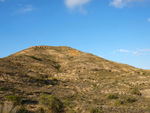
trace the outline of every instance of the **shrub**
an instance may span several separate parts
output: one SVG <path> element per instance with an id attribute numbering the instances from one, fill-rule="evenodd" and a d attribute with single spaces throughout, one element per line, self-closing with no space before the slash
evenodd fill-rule
<path id="1" fill-rule="evenodd" d="M 108 97 L 108 99 L 118 99 L 118 96 L 115 94 L 110 94 Z"/>
<path id="2" fill-rule="evenodd" d="M 55 78 L 51 79 L 56 82 L 57 82 L 59 81 Z"/>
<path id="3" fill-rule="evenodd" d="M 46 80 L 42 78 L 38 78 L 40 79 L 37 79 L 38 83 L 42 84 L 46 84 Z"/>
<path id="4" fill-rule="evenodd" d="M 128 103 L 132 103 L 136 101 L 136 99 L 134 98 L 129 98 L 131 97 L 127 98 L 126 100 Z"/>
<path id="5" fill-rule="evenodd" d="M 17 113 L 29 113 L 29 112 L 25 107 L 21 106 L 20 107 L 17 111 Z"/>
<path id="6" fill-rule="evenodd" d="M 99 69 L 95 68 L 94 71 L 99 71 Z"/>
<path id="7" fill-rule="evenodd" d="M 41 59 L 34 56 L 29 56 L 33 59 L 36 60 L 41 61 Z"/>
<path id="8" fill-rule="evenodd" d="M 141 96 L 142 95 L 140 91 L 136 88 L 134 88 L 131 93 L 135 95 L 137 95 Z"/>
<path id="9" fill-rule="evenodd" d="M 39 104 L 44 106 L 44 107 L 48 108 L 49 112 L 52 113 L 60 113 L 62 108 L 62 102 L 58 99 L 57 98 L 52 96 L 53 95 L 42 95 L 40 98 Z"/>
<path id="10" fill-rule="evenodd" d="M 0 90 L 2 91 L 6 91 L 10 89 L 7 87 L 1 87 Z"/>
<path id="11" fill-rule="evenodd" d="M 150 111 L 150 104 L 148 107 L 147 105 L 147 110 Z"/>
<path id="12" fill-rule="evenodd" d="M 121 100 L 119 99 L 115 101 L 115 105 L 118 105 L 116 106 L 124 104 L 124 101 Z"/>
<path id="13" fill-rule="evenodd" d="M 22 101 L 20 96 L 10 95 L 8 96 L 6 96 L 6 100 L 9 101 L 10 101 L 17 104 L 21 104 L 21 100 Z"/>
<path id="14" fill-rule="evenodd" d="M 61 66 L 58 64 L 54 67 L 59 71 L 60 70 Z"/>
<path id="15" fill-rule="evenodd" d="M 43 107 L 39 107 L 37 110 L 37 113 L 46 113 L 46 112 Z"/>
<path id="16" fill-rule="evenodd" d="M 103 113 L 103 111 L 102 111 L 98 108 L 91 108 L 90 111 L 90 113 Z"/>

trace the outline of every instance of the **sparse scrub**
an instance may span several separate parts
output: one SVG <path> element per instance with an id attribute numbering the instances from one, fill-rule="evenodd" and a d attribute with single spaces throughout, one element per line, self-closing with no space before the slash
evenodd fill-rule
<path id="1" fill-rule="evenodd" d="M 54 78 L 51 80 L 57 82 L 59 81 L 55 78 Z"/>
<path id="2" fill-rule="evenodd" d="M 29 82 L 34 83 L 35 82 L 36 83 L 43 84 L 47 84 L 47 80 L 46 80 L 43 78 L 30 77 L 32 76 L 29 77 Z"/>
<path id="3" fill-rule="evenodd" d="M 148 111 L 150 111 L 150 105 L 148 105 L 147 108 Z"/>
<path id="4" fill-rule="evenodd" d="M 8 96 L 6 96 L 7 101 L 11 101 L 12 102 L 19 105 L 20 103 L 21 105 L 21 101 L 22 101 L 20 96 L 10 95 Z"/>
<path id="5" fill-rule="evenodd" d="M 34 56 L 28 56 L 35 60 L 40 61 L 41 61 L 41 59 Z"/>
<path id="6" fill-rule="evenodd" d="M 10 89 L 8 87 L 4 86 L 2 87 L 0 87 L 0 91 L 8 91 Z"/>
<path id="7" fill-rule="evenodd" d="M 149 88 L 150 84 L 150 71 L 142 70 L 130 66 L 109 61 L 87 53 L 81 52 L 78 55 L 74 56 L 68 54 L 68 50 L 75 50 L 67 47 L 45 47 L 32 47 L 23 51 L 4 58 L 0 59 L 0 100 L 3 104 L 3 101 L 8 100 L 13 103 L 17 101 L 13 96 L 21 95 L 22 99 L 22 103 L 25 108 L 20 108 L 21 113 L 23 112 L 27 112 L 25 109 L 33 111 L 36 113 L 48 113 L 55 112 L 59 113 L 62 111 L 69 113 L 82 112 L 89 113 L 91 108 L 91 112 L 102 112 L 101 111 L 110 113 L 114 112 L 116 113 L 123 112 L 146 113 L 144 112 L 140 112 L 148 106 L 150 102 L 149 94 L 150 90 Z M 40 98 L 40 94 L 48 94 L 45 96 Z M 53 96 L 51 95 L 57 95 L 59 99 Z M 62 105 L 61 100 L 63 103 L 63 110 L 62 109 Z M 140 96 L 142 91 L 142 96 Z"/>
<path id="8" fill-rule="evenodd" d="M 47 83 L 45 79 L 41 78 L 37 79 L 38 83 L 42 84 L 46 84 Z"/>
<path id="9" fill-rule="evenodd" d="M 20 106 L 17 111 L 17 113 L 29 113 L 29 112 L 24 106 Z"/>
<path id="10" fill-rule="evenodd" d="M 49 113 L 60 113 L 62 109 L 62 102 L 58 99 L 57 98 L 52 96 L 53 95 L 43 95 L 40 97 L 39 104 L 48 109 Z"/>
<path id="11" fill-rule="evenodd" d="M 136 88 L 134 88 L 131 93 L 135 95 L 137 95 L 141 96 L 142 95 L 140 91 Z"/>
<path id="12" fill-rule="evenodd" d="M 130 97 L 125 100 L 129 103 L 133 103 L 137 101 L 136 99 L 132 97 L 133 98 Z"/>
<path id="13" fill-rule="evenodd" d="M 59 71 L 61 66 L 58 64 L 54 67 Z"/>
<path id="14" fill-rule="evenodd" d="M 116 94 L 110 94 L 109 96 L 108 94 L 108 99 L 118 99 L 118 95 Z"/>
<path id="15" fill-rule="evenodd" d="M 119 99 L 118 98 L 115 102 L 116 107 L 117 106 L 125 104 L 124 103 L 124 101 Z"/>
<path id="16" fill-rule="evenodd" d="M 36 112 L 39 113 L 46 113 L 46 112 L 43 107 L 39 107 Z"/>
<path id="17" fill-rule="evenodd" d="M 104 112 L 99 109 L 101 108 L 96 107 L 98 108 L 92 108 L 90 109 L 90 113 L 102 113 Z"/>

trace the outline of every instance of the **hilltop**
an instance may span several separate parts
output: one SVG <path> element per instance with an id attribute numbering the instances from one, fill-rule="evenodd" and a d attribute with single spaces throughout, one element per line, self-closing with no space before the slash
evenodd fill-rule
<path id="1" fill-rule="evenodd" d="M 149 90 L 150 82 L 150 71 L 137 68 L 124 64 L 113 62 L 94 55 L 77 50 L 69 47 L 63 46 L 58 47 L 48 46 L 33 46 L 4 58 L 0 59 L 0 95 L 1 103 L 4 103 L 6 101 L 14 101 L 13 99 L 7 98 L 11 96 L 20 98 L 20 105 L 23 105 L 28 111 L 33 112 L 40 112 L 39 107 L 43 106 L 40 104 L 41 98 L 40 98 L 43 94 L 55 96 L 62 104 L 62 110 L 58 112 L 79 113 L 94 113 L 97 111 L 106 113 L 115 112 L 127 112 L 142 113 L 149 112 L 150 98 Z M 42 108 L 45 110 L 45 106 Z"/>

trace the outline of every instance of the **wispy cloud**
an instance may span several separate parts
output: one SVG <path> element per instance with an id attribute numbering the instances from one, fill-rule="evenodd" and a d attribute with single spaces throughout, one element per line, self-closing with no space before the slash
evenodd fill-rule
<path id="1" fill-rule="evenodd" d="M 128 50 L 121 49 L 118 51 L 123 52 L 127 53 L 131 51 Z"/>
<path id="2" fill-rule="evenodd" d="M 148 18 L 148 22 L 150 22 L 150 18 Z"/>
<path id="3" fill-rule="evenodd" d="M 76 8 L 80 8 L 84 5 L 91 1 L 92 0 L 63 0 L 65 1 L 65 5 L 69 8 L 72 9 Z"/>
<path id="4" fill-rule="evenodd" d="M 122 8 L 129 5 L 129 4 L 133 3 L 144 2 L 149 0 L 112 0 L 110 3 L 110 5 L 115 7 L 118 8 Z"/>
<path id="5" fill-rule="evenodd" d="M 6 0 L 0 0 L 0 2 L 4 2 Z"/>
<path id="6" fill-rule="evenodd" d="M 34 10 L 33 6 L 29 4 L 30 5 L 27 5 L 20 9 L 15 12 L 19 13 L 23 13 L 30 12 Z"/>
<path id="7" fill-rule="evenodd" d="M 140 52 L 150 52 L 150 49 L 139 49 Z"/>
<path id="8" fill-rule="evenodd" d="M 110 5 L 115 7 L 120 8 L 124 7 L 126 4 L 123 0 L 114 0 L 110 2 Z"/>
<path id="9" fill-rule="evenodd" d="M 130 50 L 122 49 L 118 49 L 120 50 L 116 50 L 112 53 L 114 54 L 123 53 L 125 53 L 125 55 L 138 55 L 136 56 L 141 55 L 145 55 L 150 54 L 150 49 L 142 49 Z"/>

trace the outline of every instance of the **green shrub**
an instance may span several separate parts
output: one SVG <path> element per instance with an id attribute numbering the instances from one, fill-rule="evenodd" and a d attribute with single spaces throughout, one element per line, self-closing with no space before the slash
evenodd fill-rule
<path id="1" fill-rule="evenodd" d="M 62 108 L 62 102 L 58 99 L 57 98 L 52 96 L 53 95 L 42 95 L 40 98 L 39 104 L 44 106 L 44 107 L 48 108 L 49 112 L 52 113 L 60 113 Z"/>
<path id="2" fill-rule="evenodd" d="M 38 83 L 42 84 L 46 84 L 46 80 L 42 78 L 38 78 L 40 79 L 37 79 Z"/>
<path id="3" fill-rule="evenodd" d="M 102 111 L 98 108 L 91 108 L 90 111 L 90 113 L 103 113 L 103 111 Z"/>
<path id="4" fill-rule="evenodd" d="M 20 96 L 10 95 L 8 96 L 6 96 L 6 100 L 9 101 L 10 101 L 17 104 L 21 104 L 21 100 L 22 101 Z"/>
<path id="5" fill-rule="evenodd" d="M 116 106 L 124 104 L 124 101 L 123 101 L 119 99 L 118 98 L 115 102 L 115 105 L 118 105 Z"/>
<path id="6" fill-rule="evenodd" d="M 55 78 L 51 79 L 56 82 L 57 82 L 59 81 Z"/>
<path id="7" fill-rule="evenodd" d="M 43 78 L 30 77 L 29 78 L 29 82 L 33 82 L 31 83 L 35 82 L 41 84 L 47 84 L 47 81 Z"/>
<path id="8" fill-rule="evenodd" d="M 2 91 L 6 91 L 10 89 L 7 87 L 1 87 L 0 90 Z"/>
<path id="9" fill-rule="evenodd" d="M 41 61 L 41 59 L 34 56 L 28 56 L 35 60 Z"/>
<path id="10" fill-rule="evenodd" d="M 148 107 L 147 105 L 147 110 L 150 111 L 150 104 Z"/>
<path id="11" fill-rule="evenodd" d="M 99 71 L 99 69 L 95 68 L 96 69 L 92 69 L 95 71 Z"/>
<path id="12" fill-rule="evenodd" d="M 108 99 L 118 99 L 118 98 L 117 94 L 110 94 L 109 96 L 108 94 Z"/>
<path id="13" fill-rule="evenodd" d="M 140 95 L 138 96 L 142 95 L 140 91 L 136 88 L 134 88 L 131 93 L 135 95 Z"/>
<path id="14" fill-rule="evenodd" d="M 29 112 L 24 106 L 20 106 L 20 107 L 17 111 L 17 113 L 29 113 Z"/>
<path id="15" fill-rule="evenodd" d="M 58 64 L 54 67 L 59 71 L 60 70 L 61 66 Z"/>
<path id="16" fill-rule="evenodd" d="M 43 107 L 39 107 L 37 110 L 37 113 L 46 113 L 46 112 Z"/>
<path id="17" fill-rule="evenodd" d="M 132 103 L 136 101 L 138 101 L 134 98 L 129 98 L 131 97 L 127 98 L 126 100 L 128 103 Z"/>

